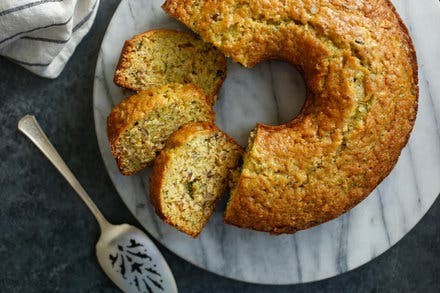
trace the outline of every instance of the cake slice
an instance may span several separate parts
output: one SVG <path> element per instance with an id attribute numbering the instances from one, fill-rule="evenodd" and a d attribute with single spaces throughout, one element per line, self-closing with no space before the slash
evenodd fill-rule
<path id="1" fill-rule="evenodd" d="M 226 60 L 224 55 L 218 50 L 211 45 L 197 38 L 191 34 L 170 30 L 151 30 L 135 36 L 131 39 L 126 41 L 122 51 L 119 63 L 114 76 L 114 82 L 118 85 L 136 91 L 147 89 L 152 86 L 163 85 L 169 83 L 191 83 L 195 84 L 204 90 L 207 95 L 211 98 L 213 103 L 216 101 L 219 90 L 226 76 Z"/>
<path id="2" fill-rule="evenodd" d="M 160 151 L 165 145 L 167 139 L 173 132 L 186 123 L 202 121 L 211 122 L 215 121 L 215 115 L 208 98 L 201 89 L 192 84 L 169 84 L 162 86 L 154 87 L 129 97 L 125 99 L 112 110 L 107 120 L 107 131 L 112 153 L 122 174 L 129 175 L 139 171 L 150 165 Z"/>
<path id="3" fill-rule="evenodd" d="M 166 222 L 181 231 L 193 237 L 197 237 L 213 213 L 217 201 L 225 191 L 232 172 L 237 166 L 242 153 L 242 148 L 231 138 L 211 123 L 191 123 L 180 128 L 170 137 L 165 148 L 155 161 L 150 183 L 150 199 L 158 214 Z"/>

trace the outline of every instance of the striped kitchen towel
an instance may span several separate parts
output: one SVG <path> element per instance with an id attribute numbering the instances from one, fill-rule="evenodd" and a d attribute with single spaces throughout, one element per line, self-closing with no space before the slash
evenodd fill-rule
<path id="1" fill-rule="evenodd" d="M 61 72 L 80 41 L 86 35 L 93 23 L 99 4 L 99 0 L 0 0 L 0 55 L 4 56 L 38 75 L 48 78 L 56 78 Z"/>

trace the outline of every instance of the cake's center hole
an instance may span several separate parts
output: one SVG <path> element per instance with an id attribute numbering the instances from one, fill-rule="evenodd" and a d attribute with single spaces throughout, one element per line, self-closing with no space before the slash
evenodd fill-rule
<path id="1" fill-rule="evenodd" d="M 221 90 L 219 99 L 216 106 L 217 118 L 217 122 L 220 128 L 236 139 L 241 145 L 245 146 L 250 132 L 256 125 L 256 122 L 271 125 L 278 125 L 286 123 L 290 121 L 296 117 L 300 111 L 304 103 L 306 93 L 304 80 L 298 71 L 292 66 L 285 62 L 275 61 L 268 61 L 260 64 L 251 69 L 243 67 L 237 63 L 229 62 L 228 65 L 227 78 Z"/>

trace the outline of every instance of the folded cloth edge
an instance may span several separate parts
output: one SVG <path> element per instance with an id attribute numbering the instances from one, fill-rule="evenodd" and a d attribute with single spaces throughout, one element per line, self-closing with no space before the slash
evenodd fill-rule
<path id="1" fill-rule="evenodd" d="M 73 53 L 74 53 L 76 48 L 82 40 L 87 34 L 94 23 L 100 0 L 94 0 L 96 1 L 93 8 L 81 23 L 77 24 L 78 29 L 73 32 L 70 39 L 60 51 L 52 60 L 50 64 L 46 66 L 37 66 L 22 64 L 18 62 L 14 62 L 35 74 L 45 78 L 54 79 L 58 77 L 64 69 Z M 9 58 L 13 63 L 14 59 Z"/>

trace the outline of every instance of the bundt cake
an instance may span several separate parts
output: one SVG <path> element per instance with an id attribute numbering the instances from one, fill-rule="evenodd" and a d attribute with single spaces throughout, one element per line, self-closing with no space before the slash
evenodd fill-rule
<path id="1" fill-rule="evenodd" d="M 215 102 L 220 88 L 226 76 L 226 60 L 224 55 L 218 50 L 210 44 L 203 41 L 190 34 L 171 30 L 152 30 L 136 35 L 131 39 L 126 41 L 114 76 L 114 82 L 118 85 L 135 91 L 147 89 L 152 86 L 163 85 L 169 83 L 192 83 L 203 89 L 207 95 L 211 97 L 213 102 Z"/>
<path id="2" fill-rule="evenodd" d="M 257 125 L 250 136 L 241 172 L 233 189 L 224 217 L 226 223 L 276 234 L 291 233 L 328 221 L 344 213 L 365 198 L 391 171 L 408 139 L 416 117 L 418 94 L 417 62 L 413 45 L 407 30 L 395 9 L 388 0 L 366 0 L 362 1 L 332 0 L 311 1 L 239 0 L 167 0 L 163 6 L 164 10 L 226 54 L 245 66 L 252 66 L 265 60 L 278 59 L 291 63 L 302 73 L 307 87 L 307 98 L 301 113 L 288 124 L 277 126 Z"/>
<path id="3" fill-rule="evenodd" d="M 137 172 L 150 165 L 165 144 L 168 137 L 181 126 L 187 123 L 200 121 L 215 122 L 215 114 L 212 109 L 209 99 L 200 88 L 192 84 L 168 84 L 162 86 L 154 87 L 136 94 L 125 99 L 112 110 L 107 120 L 107 131 L 112 153 L 122 174 L 129 175 Z"/>
<path id="4" fill-rule="evenodd" d="M 214 210 L 216 203 L 225 190 L 232 170 L 236 168 L 243 149 L 235 141 L 220 130 L 213 123 L 204 123 L 193 123 L 185 125 L 171 135 L 166 146 L 155 160 L 150 185 L 150 199 L 157 212 L 166 222 L 193 237 L 197 237 L 209 219 Z"/>

